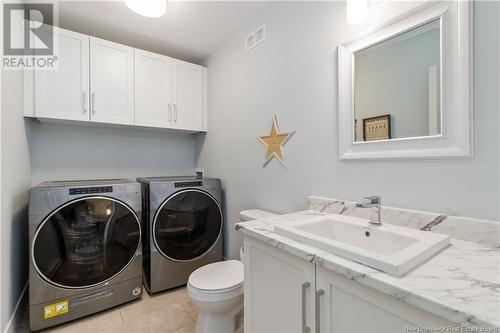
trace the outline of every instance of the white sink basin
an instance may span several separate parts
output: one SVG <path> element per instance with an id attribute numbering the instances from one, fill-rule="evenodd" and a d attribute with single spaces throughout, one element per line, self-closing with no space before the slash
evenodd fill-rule
<path id="1" fill-rule="evenodd" d="M 282 225 L 274 226 L 275 233 L 297 240 L 332 254 L 338 255 L 396 276 L 401 276 L 421 263 L 434 255 L 449 244 L 449 236 L 385 224 L 378 226 L 370 224 L 367 220 L 343 215 L 332 214 L 305 221 L 299 221 Z"/>

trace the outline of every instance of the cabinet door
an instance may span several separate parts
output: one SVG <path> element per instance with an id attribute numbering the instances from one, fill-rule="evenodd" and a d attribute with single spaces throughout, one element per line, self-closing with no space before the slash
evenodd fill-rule
<path id="1" fill-rule="evenodd" d="M 88 121 L 89 115 L 89 36 L 66 30 L 54 27 L 54 34 L 57 35 L 59 48 L 58 61 L 58 65 L 57 69 L 51 70 L 40 70 L 34 71 L 34 96 L 35 116 L 43 118 L 54 118 L 58 119 Z"/>
<path id="2" fill-rule="evenodd" d="M 91 120 L 97 122 L 119 124 L 134 124 L 134 49 L 130 47 L 97 38 L 90 37 L 90 72 L 91 102 Z"/>
<path id="3" fill-rule="evenodd" d="M 245 238 L 244 259 L 245 278 L 244 291 L 244 332 L 268 333 L 284 332 L 288 333 L 308 331 L 307 327 L 314 333 L 313 310 L 315 275 L 315 269 L 314 264 L 286 253 L 278 249 L 261 242 Z"/>
<path id="4" fill-rule="evenodd" d="M 369 333 L 398 333 L 410 331 L 418 326 L 430 327 L 453 326 L 457 325 L 420 309 L 412 305 L 379 292 L 321 267 L 317 267 L 316 276 L 316 289 L 325 293 L 318 297 L 319 322 L 320 332 L 351 333 Z"/>
<path id="5" fill-rule="evenodd" d="M 172 59 L 168 57 L 148 52 L 141 50 L 135 49 L 135 124 L 141 126 L 164 127 L 171 127 L 172 111 Z"/>
<path id="6" fill-rule="evenodd" d="M 202 130 L 203 126 L 203 80 L 202 67 L 198 65 L 176 60 L 173 63 L 173 128 L 196 130 Z"/>

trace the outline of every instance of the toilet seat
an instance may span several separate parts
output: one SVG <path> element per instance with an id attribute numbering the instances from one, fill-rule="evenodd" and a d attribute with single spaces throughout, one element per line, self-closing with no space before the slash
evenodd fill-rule
<path id="1" fill-rule="evenodd" d="M 229 290 L 225 290 L 214 293 L 208 293 L 205 291 L 201 291 L 193 288 L 189 283 L 187 287 L 188 291 L 188 294 L 193 300 L 201 302 L 212 303 L 218 303 L 231 300 L 243 296 L 244 290 L 243 286 L 235 289 Z"/>
<path id="2" fill-rule="evenodd" d="M 198 300 L 209 301 L 220 301 L 225 300 L 239 296 L 243 294 L 244 274 L 243 265 L 240 261 L 234 260 L 229 260 L 227 261 L 217 262 L 202 267 L 193 272 L 189 278 L 188 283 L 188 289 L 190 296 Z"/>

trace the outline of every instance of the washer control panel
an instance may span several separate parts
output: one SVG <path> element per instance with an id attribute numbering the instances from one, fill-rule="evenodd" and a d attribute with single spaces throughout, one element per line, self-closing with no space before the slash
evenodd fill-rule
<path id="1" fill-rule="evenodd" d="M 111 186 L 102 186 L 100 187 L 92 187 L 74 188 L 70 188 L 69 191 L 69 195 L 76 195 L 89 194 L 108 193 L 112 193 L 113 191 L 113 187 Z"/>
<path id="2" fill-rule="evenodd" d="M 196 187 L 200 187 L 203 185 L 202 182 L 203 181 L 192 181 L 190 182 L 177 182 L 174 184 L 175 188 Z"/>

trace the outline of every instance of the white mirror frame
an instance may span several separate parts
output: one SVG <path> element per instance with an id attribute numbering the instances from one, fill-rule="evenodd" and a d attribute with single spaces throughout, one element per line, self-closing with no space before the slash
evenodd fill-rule
<path id="1" fill-rule="evenodd" d="M 376 159 L 472 157 L 472 57 L 473 53 L 472 30 L 472 1 L 454 1 L 444 1 L 417 13 L 411 12 L 398 18 L 398 22 L 379 29 L 357 40 L 339 45 L 338 51 L 339 137 L 339 159 Z M 355 142 L 354 85 L 354 53 L 403 33 L 414 28 L 438 19 L 440 20 L 441 50 L 441 80 L 440 84 L 441 98 L 440 104 L 441 116 L 441 135 L 360 142 Z"/>

